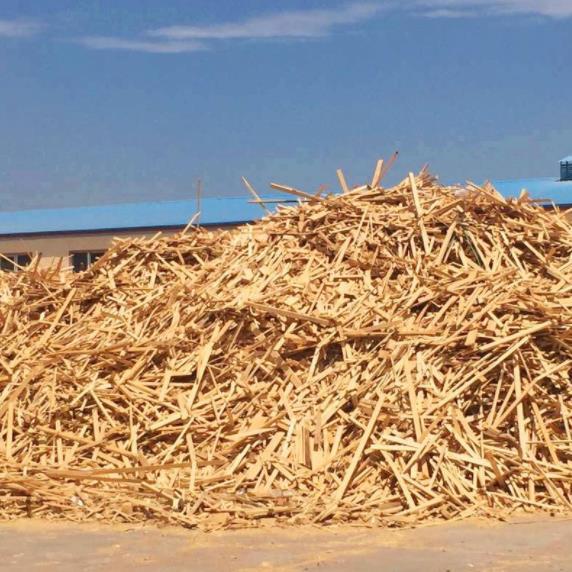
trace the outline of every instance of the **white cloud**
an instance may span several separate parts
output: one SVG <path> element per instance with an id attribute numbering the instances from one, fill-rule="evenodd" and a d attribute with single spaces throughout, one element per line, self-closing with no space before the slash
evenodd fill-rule
<path id="1" fill-rule="evenodd" d="M 425 15 L 436 17 L 459 17 L 480 15 L 485 16 L 518 14 L 543 16 L 553 18 L 567 18 L 572 17 L 572 0 L 410 0 L 409 3 L 417 9 L 426 9 Z"/>
<path id="2" fill-rule="evenodd" d="M 352 3 L 335 8 L 325 9 L 287 11 L 248 18 L 241 21 L 221 23 L 208 25 L 176 25 L 149 31 L 150 36 L 175 40 L 215 40 L 248 39 L 287 38 L 314 38 L 328 36 L 335 27 L 358 23 L 369 19 L 382 9 L 382 4 L 376 3 Z"/>
<path id="3" fill-rule="evenodd" d="M 97 50 L 117 50 L 132 51 L 161 54 L 172 54 L 185 53 L 205 50 L 206 46 L 200 42 L 194 41 L 162 41 L 132 40 L 115 37 L 101 36 L 89 36 L 81 38 L 76 41 L 86 47 Z"/>
<path id="4" fill-rule="evenodd" d="M 0 37 L 11 38 L 21 38 L 34 36 L 42 30 L 43 25 L 37 22 L 21 20 L 0 20 Z"/>
<path id="5" fill-rule="evenodd" d="M 208 49 L 208 41 L 224 40 L 287 38 L 293 39 L 316 38 L 330 35 L 335 27 L 362 22 L 372 17 L 382 9 L 382 5 L 378 3 L 354 3 L 340 6 L 334 9 L 286 11 L 250 18 L 240 21 L 198 26 L 176 25 L 148 31 L 144 37 L 126 38 L 107 36 L 88 36 L 80 38 L 76 41 L 87 48 L 99 50 L 124 50 L 151 53 L 171 54 L 193 52 Z"/>
<path id="6" fill-rule="evenodd" d="M 451 19 L 460 18 L 475 17 L 479 15 L 475 11 L 458 9 L 444 8 L 437 8 L 435 9 L 430 9 L 422 14 L 423 16 L 431 18 L 447 18 Z"/>
<path id="7" fill-rule="evenodd" d="M 295 39 L 321 38 L 331 35 L 336 29 L 366 22 L 382 12 L 404 12 L 432 18 L 468 18 L 504 15 L 533 15 L 554 18 L 572 18 L 572 0 L 372 0 L 342 4 L 332 8 L 282 11 L 255 16 L 236 21 L 207 24 L 179 24 L 151 30 L 137 37 L 127 38 L 108 36 L 86 36 L 75 41 L 88 48 L 98 50 L 120 50 L 164 54 L 176 54 L 207 50 L 215 41 L 234 40 Z M 37 24 L 22 22 L 17 23 L 0 20 L 0 34 L 17 36 L 32 35 L 37 32 Z"/>

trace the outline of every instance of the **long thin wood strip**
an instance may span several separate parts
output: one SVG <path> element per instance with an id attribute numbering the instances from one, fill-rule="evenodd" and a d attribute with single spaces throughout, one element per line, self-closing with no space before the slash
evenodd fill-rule
<path id="1" fill-rule="evenodd" d="M 338 503 L 342 500 L 354 476 L 356 468 L 361 461 L 366 447 L 373 431 L 375 428 L 384 403 L 384 399 L 383 394 L 380 394 L 375 407 L 372 413 L 367 426 L 358 443 L 352 459 L 346 471 L 341 484 L 337 490 L 334 497 Z"/>

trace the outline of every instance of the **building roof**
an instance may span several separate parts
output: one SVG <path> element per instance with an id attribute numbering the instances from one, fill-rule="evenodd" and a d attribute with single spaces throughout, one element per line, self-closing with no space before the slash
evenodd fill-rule
<path id="1" fill-rule="evenodd" d="M 197 200 L 181 200 L 92 206 L 50 209 L 36 209 L 0 212 L 0 235 L 28 235 L 37 234 L 115 231 L 121 230 L 184 227 L 197 213 Z M 261 217 L 264 213 L 261 207 L 245 195 L 238 197 L 205 197 L 200 200 L 200 217 L 197 221 L 202 225 L 229 225 L 251 222 Z M 287 195 L 265 195 L 262 199 L 273 201 L 266 204 L 268 210 L 274 210 L 278 204 L 295 203 L 296 199 Z"/>
<path id="2" fill-rule="evenodd" d="M 567 163 L 565 162 L 572 163 L 572 155 L 565 157 L 559 162 L 563 163 Z"/>
<path id="3" fill-rule="evenodd" d="M 559 206 L 572 206 L 572 181 L 562 181 L 558 179 L 549 177 L 545 178 L 507 180 L 491 181 L 495 188 L 505 197 L 518 197 L 524 188 L 527 192 L 532 199 L 546 201 L 546 203 L 553 203 Z"/>

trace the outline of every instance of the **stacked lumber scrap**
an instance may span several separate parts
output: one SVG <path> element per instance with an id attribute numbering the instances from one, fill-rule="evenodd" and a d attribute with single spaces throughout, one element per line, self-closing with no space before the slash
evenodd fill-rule
<path id="1" fill-rule="evenodd" d="M 26 516 L 128 522 L 151 521 L 209 528 L 250 526 L 260 522 L 394 524 L 456 519 L 472 515 L 504 516 L 518 510 L 572 511 L 572 227 L 561 214 L 543 210 L 524 197 L 506 201 L 492 187 L 447 188 L 424 171 L 392 188 L 381 188 L 379 164 L 371 184 L 350 190 L 342 175 L 345 193 L 323 198 L 275 185 L 300 197 L 299 206 L 284 208 L 252 225 L 222 233 L 193 228 L 175 236 L 119 240 L 89 271 L 71 276 L 25 272 L 0 277 L 0 517 Z"/>

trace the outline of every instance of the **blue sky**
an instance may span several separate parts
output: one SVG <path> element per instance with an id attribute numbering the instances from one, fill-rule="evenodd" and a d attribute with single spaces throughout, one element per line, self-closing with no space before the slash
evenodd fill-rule
<path id="1" fill-rule="evenodd" d="M 335 169 L 342 166 L 351 185 L 366 182 L 378 157 L 401 152 L 392 180 L 427 163 L 445 182 L 556 175 L 560 157 L 572 153 L 572 0 L 372 0 L 368 2 L 214 0 L 2 0 L 0 7 L 0 195 L 4 209 L 193 197 L 196 178 L 203 178 L 207 195 L 242 194 L 240 176 L 245 174 L 262 193 L 271 180 L 314 191 L 322 182 L 336 189 Z"/>

